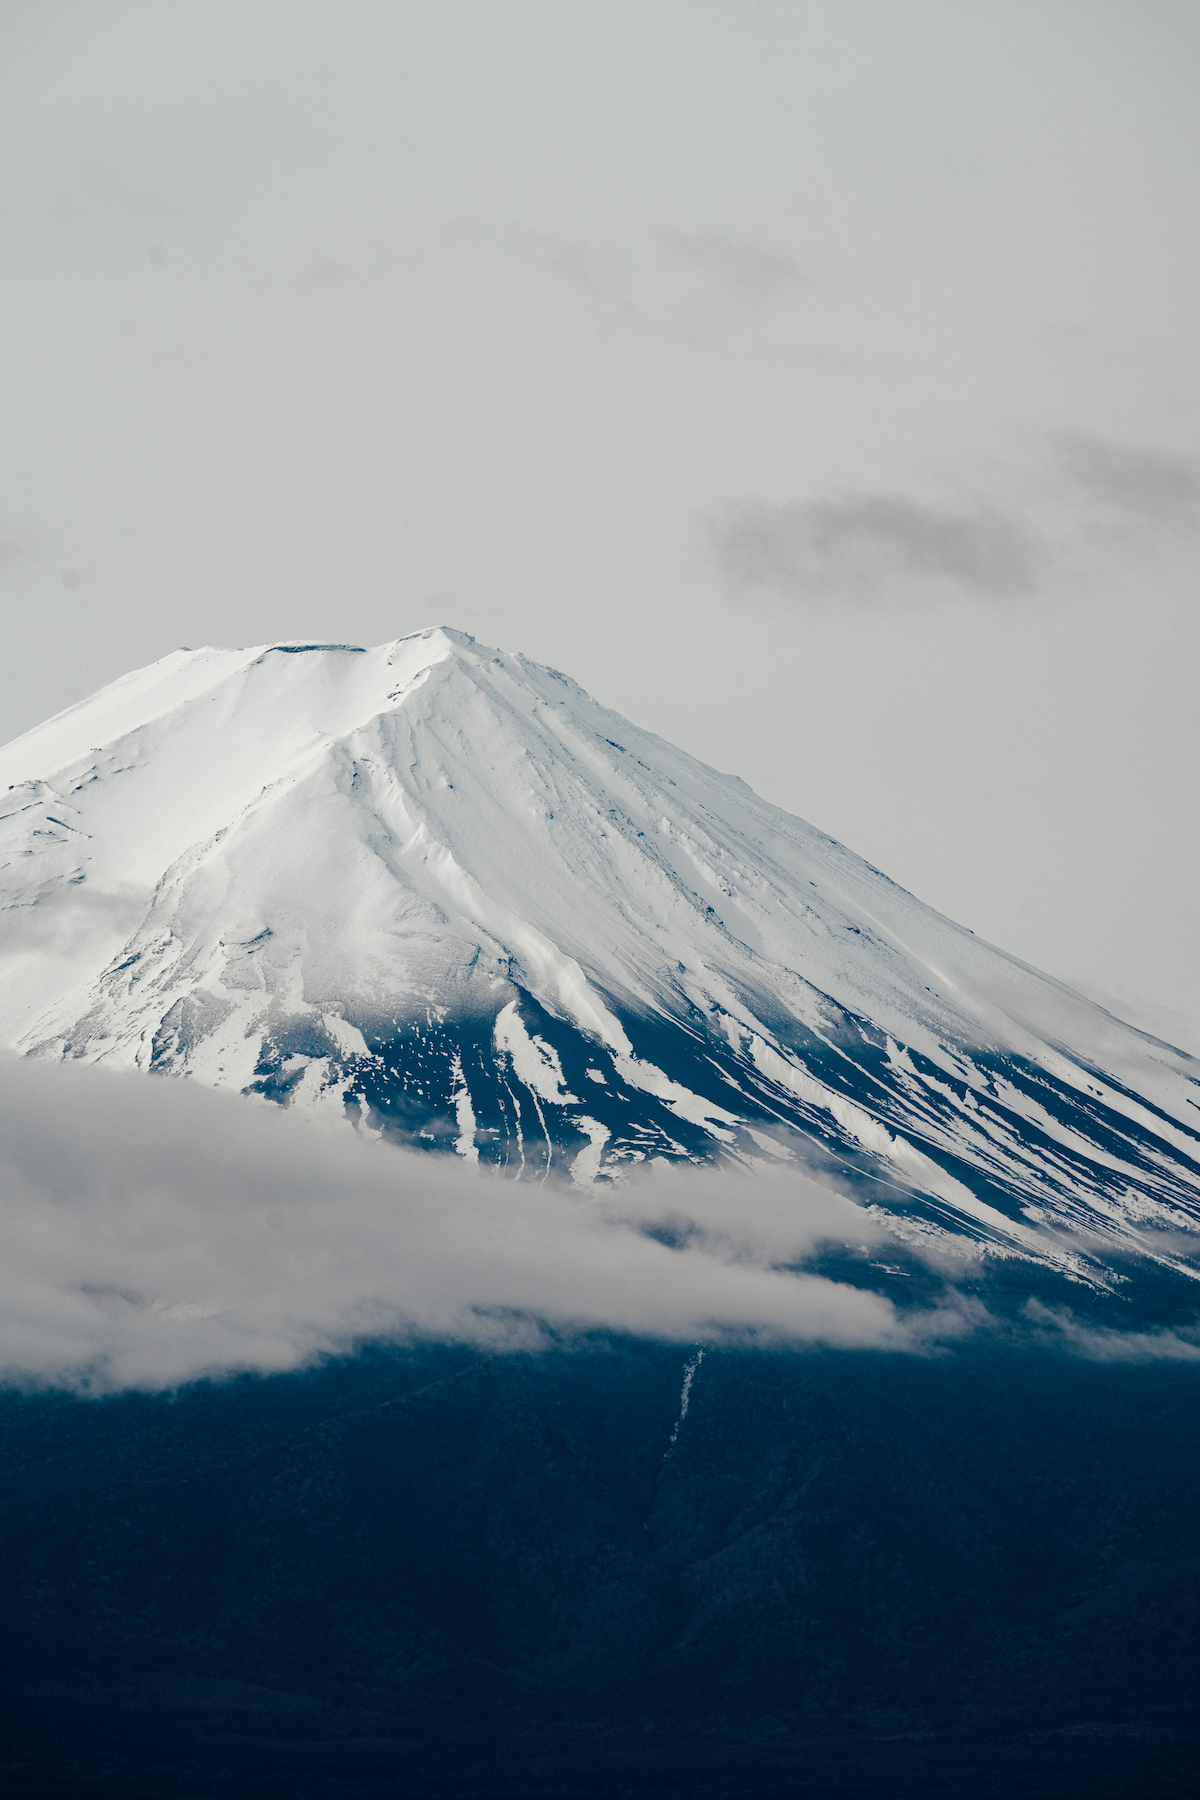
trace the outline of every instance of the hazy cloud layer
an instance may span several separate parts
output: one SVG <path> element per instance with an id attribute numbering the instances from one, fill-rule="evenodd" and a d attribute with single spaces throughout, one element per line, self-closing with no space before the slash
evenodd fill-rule
<path id="1" fill-rule="evenodd" d="M 880 1294 L 794 1270 L 823 1243 L 848 1241 L 868 1251 L 884 1239 L 880 1227 L 846 1200 L 800 1177 L 735 1181 L 689 1174 L 588 1201 L 556 1188 L 516 1183 L 320 1127 L 272 1107 L 174 1082 L 4 1057 L 0 1066 L 0 1207 L 5 1253 L 0 1272 L 0 1370 L 8 1380 L 65 1383 L 86 1389 L 169 1386 L 212 1371 L 285 1370 L 368 1338 L 464 1340 L 501 1349 L 535 1346 L 545 1334 L 602 1328 L 683 1340 L 706 1338 L 915 1350 L 969 1329 L 966 1308 L 901 1312 Z"/>
<path id="2" fill-rule="evenodd" d="M 727 506 L 708 526 L 708 545 L 722 585 L 734 592 L 760 590 L 796 600 L 845 597 L 867 600 L 886 595 L 897 583 L 963 590 L 988 599 L 1004 599 L 1032 592 L 1044 558 L 1035 533 L 1002 511 L 940 509 L 897 494 L 860 494 L 839 499 L 780 505 L 748 503 Z"/>

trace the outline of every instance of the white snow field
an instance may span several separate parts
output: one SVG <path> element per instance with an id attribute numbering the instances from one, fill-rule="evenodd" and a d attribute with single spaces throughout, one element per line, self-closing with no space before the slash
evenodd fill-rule
<path id="1" fill-rule="evenodd" d="M 1134 1249 L 1181 1269 L 1200 1233 L 1200 1064 L 950 923 L 830 838 L 601 706 L 563 675 L 449 629 L 432 629 L 375 648 L 291 642 L 240 650 L 182 650 L 81 702 L 0 750 L 0 1041 L 34 1056 L 90 1059 L 231 1087 L 527 1176 L 560 1169 L 597 1193 L 640 1160 L 803 1161 L 835 1172 L 903 1229 L 954 1236 L 1084 1273 Z"/>

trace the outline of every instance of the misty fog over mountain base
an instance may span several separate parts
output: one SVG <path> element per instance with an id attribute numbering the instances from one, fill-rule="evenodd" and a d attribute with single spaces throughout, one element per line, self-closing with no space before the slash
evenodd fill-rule
<path id="1" fill-rule="evenodd" d="M 911 1794 L 1190 1795 L 1200 1738 L 1195 1672 L 1200 1626 L 1200 1373 L 1193 1364 L 1096 1364 L 1042 1348 L 978 1345 L 937 1356 L 670 1346 L 596 1335 L 566 1350 L 496 1355 L 471 1344 L 375 1350 L 307 1372 L 90 1401 L 53 1394 L 6 1397 L 0 1437 L 7 1597 L 1 1651 L 5 1791 L 44 1796 L 659 1796 Z"/>

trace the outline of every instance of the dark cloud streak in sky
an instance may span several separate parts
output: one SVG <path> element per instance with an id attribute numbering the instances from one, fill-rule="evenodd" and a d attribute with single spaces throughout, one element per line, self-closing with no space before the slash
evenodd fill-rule
<path id="1" fill-rule="evenodd" d="M 926 590 L 931 583 L 993 601 L 1028 595 L 1034 590 L 1044 557 L 1034 532 L 1015 519 L 995 509 L 941 509 L 898 494 L 865 494 L 785 505 L 746 503 L 728 506 L 709 524 L 707 541 L 721 581 L 730 591 L 763 591 L 803 602 L 842 597 L 871 602 L 888 599 L 898 584 L 909 594 L 915 581 Z"/>
<path id="2" fill-rule="evenodd" d="M 1131 522 L 1145 526 L 1190 531 L 1200 528 L 1200 459 L 1157 449 L 1146 449 L 1074 434 L 1059 439 L 1059 451 L 1068 474 L 1081 490 L 1087 502 Z"/>
<path id="3" fill-rule="evenodd" d="M 747 499 L 718 506 L 701 526 L 708 562 L 722 590 L 733 599 L 758 593 L 810 606 L 839 600 L 880 607 L 953 599 L 1011 603 L 1049 592 L 1054 577 L 1073 567 L 1096 568 L 1096 557 L 1118 538 L 1142 554 L 1200 531 L 1200 457 L 1062 432 L 1031 457 L 1020 501 L 1000 494 L 972 505 L 932 504 L 900 492 L 862 492 L 776 503 Z"/>
<path id="4" fill-rule="evenodd" d="M 668 255 L 707 273 L 750 302 L 768 298 L 779 290 L 803 284 L 803 277 L 795 260 L 787 253 L 770 244 L 737 239 L 713 232 L 693 233 L 664 229 L 658 235 L 659 244 Z"/>

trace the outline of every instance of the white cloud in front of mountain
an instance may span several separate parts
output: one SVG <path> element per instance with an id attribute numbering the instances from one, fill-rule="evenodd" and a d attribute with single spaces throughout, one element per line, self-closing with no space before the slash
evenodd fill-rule
<path id="1" fill-rule="evenodd" d="M 790 1171 L 775 1178 L 688 1171 L 686 1181 L 650 1180 L 588 1203 L 566 1184 L 503 1181 L 446 1159 L 404 1152 L 261 1104 L 164 1079 L 152 1081 L 76 1064 L 47 1065 L 5 1057 L 0 1063 L 0 1215 L 6 1251 L 0 1274 L 0 1372 L 8 1382 L 100 1392 L 129 1387 L 162 1390 L 202 1376 L 289 1370 L 369 1340 L 462 1340 L 505 1352 L 597 1330 L 661 1338 L 915 1351 L 970 1329 L 969 1311 L 955 1302 L 903 1312 L 882 1294 L 808 1273 L 802 1266 L 826 1242 L 850 1242 L 863 1251 L 889 1240 L 880 1222 L 829 1189 Z"/>

